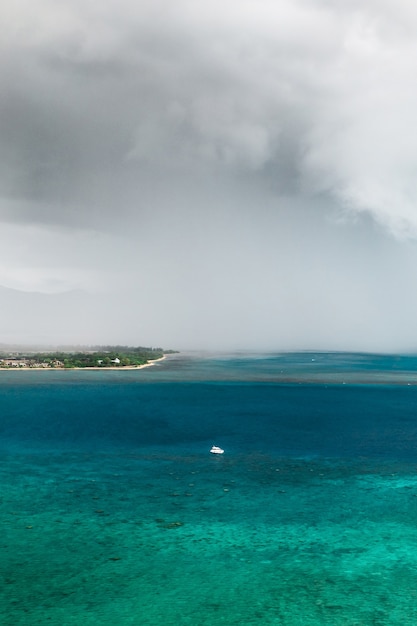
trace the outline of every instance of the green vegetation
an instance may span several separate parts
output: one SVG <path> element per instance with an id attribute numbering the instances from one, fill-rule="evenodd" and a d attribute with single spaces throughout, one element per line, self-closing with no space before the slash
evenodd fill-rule
<path id="1" fill-rule="evenodd" d="M 118 346 L 95 346 L 87 349 L 82 349 L 73 352 L 61 351 L 51 352 L 23 353 L 17 352 L 0 355 L 0 368 L 33 368 L 37 367 L 69 369 L 74 368 L 105 367 L 117 367 L 140 366 L 161 358 L 166 354 L 175 353 L 171 350 L 165 351 L 161 348 Z"/>

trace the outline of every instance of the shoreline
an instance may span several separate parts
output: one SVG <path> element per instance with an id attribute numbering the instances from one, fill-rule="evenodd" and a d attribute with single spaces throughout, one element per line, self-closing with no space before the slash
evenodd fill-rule
<path id="1" fill-rule="evenodd" d="M 167 359 L 167 354 L 159 358 L 147 362 L 147 363 L 140 365 L 118 366 L 108 366 L 76 367 L 67 368 L 63 367 L 0 367 L 0 372 L 5 371 L 56 371 L 108 371 L 115 371 L 138 370 L 152 366 L 156 363 Z"/>

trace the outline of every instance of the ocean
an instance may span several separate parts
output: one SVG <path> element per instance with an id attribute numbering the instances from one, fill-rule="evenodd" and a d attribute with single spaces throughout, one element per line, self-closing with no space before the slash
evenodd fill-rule
<path id="1" fill-rule="evenodd" d="M 142 370 L 0 371 L 0 528 L 0 625 L 5 626 L 183 626 L 253 625 L 266 626 L 400 626 L 417 624 L 417 356 L 313 353 L 272 354 L 177 354 Z M 223 447 L 224 455 L 210 454 L 212 444 Z"/>

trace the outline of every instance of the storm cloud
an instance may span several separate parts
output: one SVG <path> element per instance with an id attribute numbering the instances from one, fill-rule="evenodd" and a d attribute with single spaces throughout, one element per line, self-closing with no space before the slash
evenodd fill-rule
<path id="1" fill-rule="evenodd" d="M 163 343 L 168 347 L 223 347 L 415 349 L 417 340 L 413 325 L 417 304 L 413 291 L 417 229 L 417 140 L 414 131 L 417 90 L 413 81 L 416 46 L 417 11 L 410 2 L 379 1 L 334 3 L 323 0 L 275 0 L 190 3 L 186 0 L 95 2 L 25 0 L 0 6 L 4 32 L 0 62 L 3 97 L 0 106 L 0 284 L 11 289 L 49 294 L 80 289 L 97 302 L 86 307 L 91 318 L 98 311 L 96 325 L 83 324 L 78 295 L 73 307 L 68 303 L 67 337 L 53 319 L 40 338 L 34 312 L 26 318 L 34 340 L 146 343 Z M 20 321 L 3 320 L 15 342 L 25 323 Z"/>

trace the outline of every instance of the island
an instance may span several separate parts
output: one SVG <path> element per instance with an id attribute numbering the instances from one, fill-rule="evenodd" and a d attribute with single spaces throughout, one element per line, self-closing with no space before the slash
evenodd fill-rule
<path id="1" fill-rule="evenodd" d="M 165 350 L 161 348 L 147 347 L 113 346 L 95 346 L 87 348 L 80 348 L 72 351 L 63 349 L 48 351 L 31 352 L 30 350 L 20 351 L 0 352 L 0 369 L 77 369 L 92 368 L 96 369 L 135 368 L 145 367 L 165 358 L 167 354 L 174 354 L 176 350 Z"/>

